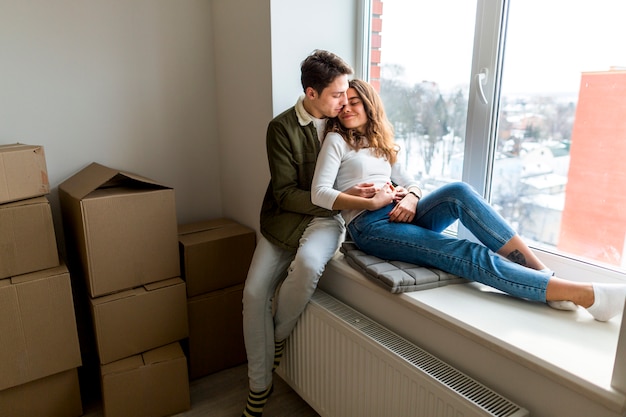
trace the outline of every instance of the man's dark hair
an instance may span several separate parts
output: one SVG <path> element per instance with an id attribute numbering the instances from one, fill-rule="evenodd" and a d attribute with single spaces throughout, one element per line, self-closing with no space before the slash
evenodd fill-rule
<path id="1" fill-rule="evenodd" d="M 331 52 L 323 50 L 314 50 L 301 64 L 301 82 L 304 91 L 308 87 L 312 87 L 319 94 L 339 76 L 344 75 L 352 75 L 353 69 L 343 59 Z"/>

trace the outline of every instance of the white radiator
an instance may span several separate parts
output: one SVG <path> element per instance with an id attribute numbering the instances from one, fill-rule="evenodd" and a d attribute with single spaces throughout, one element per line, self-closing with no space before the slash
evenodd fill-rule
<path id="1" fill-rule="evenodd" d="M 286 351 L 278 373 L 289 385 L 323 417 L 517 417 L 530 416 L 527 411 L 444 362 L 318 289 L 312 299 L 287 342 Z"/>

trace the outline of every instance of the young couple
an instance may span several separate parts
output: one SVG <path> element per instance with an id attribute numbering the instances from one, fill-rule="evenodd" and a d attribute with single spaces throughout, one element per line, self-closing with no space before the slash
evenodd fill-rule
<path id="1" fill-rule="evenodd" d="M 626 295 L 626 285 L 573 282 L 558 278 L 536 256 L 499 214 L 469 186 L 461 182 L 451 183 L 423 196 L 418 184 L 403 171 L 397 159 L 398 147 L 394 142 L 392 130 L 377 92 L 365 81 L 347 79 L 353 71 L 340 58 L 326 51 L 314 51 L 301 65 L 304 94 L 295 105 L 270 122 L 267 134 L 267 147 L 271 178 L 261 212 L 261 238 L 257 246 L 244 289 L 244 334 L 248 358 L 249 394 L 243 417 L 260 416 L 272 389 L 272 373 L 282 357 L 285 342 L 315 289 L 326 264 L 335 253 L 344 235 L 345 223 L 353 240 L 361 250 L 384 259 L 397 260 L 433 267 L 491 286 L 516 297 L 548 303 L 553 308 L 569 310 L 582 306 L 598 321 L 605 321 L 622 312 Z M 482 244 L 452 237 L 441 232 L 458 219 Z M 274 315 L 271 310 L 274 293 L 281 280 L 282 285 L 276 295 Z"/>

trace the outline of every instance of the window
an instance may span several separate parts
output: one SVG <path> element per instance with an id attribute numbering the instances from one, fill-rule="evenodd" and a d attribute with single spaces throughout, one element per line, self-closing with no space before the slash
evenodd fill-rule
<path id="1" fill-rule="evenodd" d="M 404 153 L 406 167 L 424 186 L 425 192 L 449 181 L 464 180 L 478 189 L 534 248 L 564 262 L 576 262 L 613 272 L 620 279 L 626 271 L 626 196 L 621 187 L 626 181 L 626 129 L 626 51 L 621 44 L 624 34 L 620 20 L 626 13 L 626 3 L 621 0 L 579 1 L 551 0 L 370 0 L 367 54 L 369 58 L 368 79 L 380 92 Z"/>
<path id="2" fill-rule="evenodd" d="M 469 88 L 467 81 L 471 77 L 473 40 L 476 9 L 476 1 L 459 0 L 427 1 L 395 0 L 374 1 L 380 8 L 373 7 L 372 61 L 369 81 L 378 87 L 389 117 L 394 125 L 397 140 L 404 152 L 406 169 L 422 181 L 426 190 L 438 186 L 442 182 L 462 179 L 462 173 Z M 450 10 L 458 11 L 451 18 Z"/>

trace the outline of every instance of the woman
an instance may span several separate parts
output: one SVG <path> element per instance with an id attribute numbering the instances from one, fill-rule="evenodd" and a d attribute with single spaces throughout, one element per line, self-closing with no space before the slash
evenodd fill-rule
<path id="1" fill-rule="evenodd" d="M 328 209 L 341 210 L 352 239 L 362 251 L 386 259 L 392 259 L 437 268 L 498 289 L 516 297 L 548 303 L 553 308 L 569 310 L 582 306 L 598 321 L 606 321 L 622 312 L 626 295 L 626 285 L 573 282 L 558 278 L 538 259 L 524 242 L 497 212 L 467 184 L 460 182 L 448 184 L 424 196 L 414 180 L 404 173 L 397 159 L 398 146 L 394 143 L 391 125 L 387 119 L 379 96 L 369 84 L 360 80 L 351 80 L 348 92 L 348 103 L 337 117 L 328 121 L 327 132 L 318 160 L 312 186 L 312 203 Z M 476 243 L 441 233 L 457 219 L 483 244 Z M 372 185 L 369 193 L 363 192 L 360 197 L 342 192 L 364 181 Z"/>

